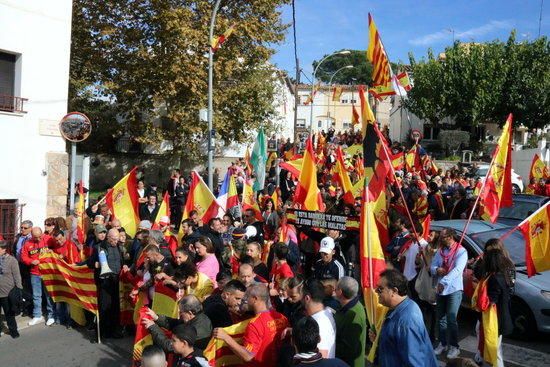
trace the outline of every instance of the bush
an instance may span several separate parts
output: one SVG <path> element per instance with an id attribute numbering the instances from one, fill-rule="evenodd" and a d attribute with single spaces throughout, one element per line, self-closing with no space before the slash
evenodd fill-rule
<path id="1" fill-rule="evenodd" d="M 470 140 L 470 133 L 465 131 L 457 130 L 445 130 L 440 132 L 439 139 L 443 148 L 448 152 L 453 151 L 454 154 L 463 147 L 468 147 Z"/>

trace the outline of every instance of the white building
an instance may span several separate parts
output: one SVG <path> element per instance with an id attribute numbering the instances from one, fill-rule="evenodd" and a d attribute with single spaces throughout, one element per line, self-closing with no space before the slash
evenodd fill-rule
<path id="1" fill-rule="evenodd" d="M 71 31 L 72 1 L 68 0 L 47 1 L 37 0 L 16 1 L 8 0 L 0 2 L 0 134 L 3 138 L 0 147 L 0 170 L 2 177 L 0 181 L 0 233 L 10 239 L 21 219 L 29 219 L 41 226 L 47 216 L 66 216 L 68 161 L 65 143 L 58 130 L 58 123 L 67 111 Z"/>

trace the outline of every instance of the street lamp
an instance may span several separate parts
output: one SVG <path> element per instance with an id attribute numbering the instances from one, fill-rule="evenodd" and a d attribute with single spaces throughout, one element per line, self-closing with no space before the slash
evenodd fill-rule
<path id="1" fill-rule="evenodd" d="M 354 68 L 354 66 L 352 65 L 347 65 L 345 66 L 340 68 L 333 73 L 329 81 L 329 88 L 332 84 L 333 79 L 337 73 L 341 71 L 341 70 Z M 332 98 L 329 94 L 328 111 L 328 116 L 330 120 L 330 110 Z M 328 131 L 328 126 L 327 129 Z M 336 120 L 335 121 L 336 123 Z"/>
<path id="2" fill-rule="evenodd" d="M 208 107 L 207 111 L 208 129 L 208 187 L 213 193 L 213 153 L 214 149 L 212 140 L 213 136 L 213 51 L 211 46 L 211 42 L 214 36 L 214 29 L 215 21 L 221 0 L 217 0 L 212 11 L 209 33 L 209 53 L 208 76 Z"/>
<path id="3" fill-rule="evenodd" d="M 313 96 L 315 83 L 316 73 L 321 64 L 327 59 L 333 56 L 338 55 L 347 55 L 352 53 L 348 50 L 343 50 L 326 56 L 322 59 L 321 60 L 314 69 L 312 76 L 312 82 L 310 94 L 311 98 L 310 111 L 310 135 L 312 135 L 313 129 L 313 114 L 314 94 Z"/>

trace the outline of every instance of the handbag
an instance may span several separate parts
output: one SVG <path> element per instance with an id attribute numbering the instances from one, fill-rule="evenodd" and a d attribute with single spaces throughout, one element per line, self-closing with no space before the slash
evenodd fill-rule
<path id="1" fill-rule="evenodd" d="M 436 300 L 436 291 L 437 283 L 435 278 L 431 275 L 427 266 L 422 266 L 418 274 L 417 278 L 415 282 L 415 289 L 420 299 L 431 304 L 435 304 Z"/>

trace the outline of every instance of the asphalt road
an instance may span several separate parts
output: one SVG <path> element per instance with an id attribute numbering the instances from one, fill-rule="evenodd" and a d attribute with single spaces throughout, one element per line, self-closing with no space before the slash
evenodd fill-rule
<path id="1" fill-rule="evenodd" d="M 82 329 L 67 330 L 61 326 L 47 327 L 43 324 L 30 327 L 25 326 L 28 319 L 19 319 L 21 337 L 15 340 L 7 335 L 0 336 L 0 366 L 20 367 L 27 366 L 56 367 L 60 366 L 75 367 L 79 366 L 86 367 L 122 367 L 131 366 L 131 357 L 133 341 L 133 337 L 127 337 L 118 340 L 110 339 L 104 340 L 102 344 L 97 344 L 90 341 L 91 333 Z M 532 341 L 521 341 L 509 338 L 505 338 L 503 345 L 503 351 L 506 367 L 529 367 L 550 366 L 550 334 L 536 336 Z M 475 312 L 461 310 L 459 314 L 459 343 L 461 350 L 461 357 L 472 358 L 476 350 L 477 342 L 474 332 L 476 317 Z M 440 366 L 445 366 L 445 359 L 441 357 Z"/>

